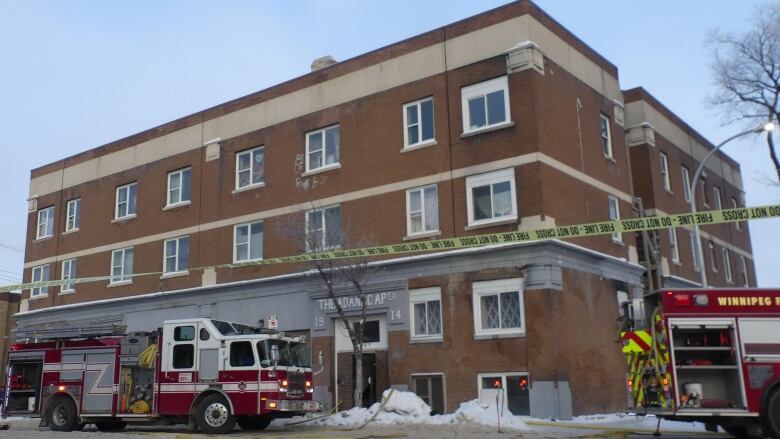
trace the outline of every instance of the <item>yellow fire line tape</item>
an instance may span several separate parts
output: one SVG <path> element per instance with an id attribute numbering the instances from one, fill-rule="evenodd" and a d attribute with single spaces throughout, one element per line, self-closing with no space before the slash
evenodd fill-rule
<path id="1" fill-rule="evenodd" d="M 189 271 L 209 269 L 237 268 L 250 266 L 280 264 L 357 257 L 371 257 L 478 247 L 497 244 L 527 242 L 554 239 L 568 239 L 619 233 L 636 232 L 697 225 L 710 225 L 780 217 L 780 204 L 706 211 L 693 214 L 689 213 L 628 219 L 555 227 L 477 235 L 426 241 L 312 253 L 265 259 L 250 262 L 222 264 L 193 268 Z M 62 280 L 41 281 L 0 286 L 0 291 L 5 291 L 112 280 L 110 275 Z M 134 277 L 163 274 L 161 271 L 128 275 Z"/>

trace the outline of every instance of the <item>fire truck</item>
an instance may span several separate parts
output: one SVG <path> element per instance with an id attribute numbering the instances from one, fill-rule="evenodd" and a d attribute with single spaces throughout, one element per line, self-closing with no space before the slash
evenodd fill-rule
<path id="1" fill-rule="evenodd" d="M 631 410 L 640 413 L 653 414 L 666 419 L 703 422 L 710 430 L 718 426 L 737 437 L 780 437 L 780 290 L 756 289 L 692 289 L 688 290 L 663 290 L 658 294 L 626 303 L 624 309 L 624 330 L 621 334 L 628 367 L 627 385 Z"/>
<path id="2" fill-rule="evenodd" d="M 148 424 L 170 424 L 183 423 L 209 434 L 228 433 L 237 423 L 242 429 L 263 430 L 274 418 L 294 416 L 320 410 L 320 404 L 314 401 L 309 349 L 302 337 L 289 337 L 277 331 L 204 318 L 168 320 L 156 332 L 111 336 L 52 337 L 44 340 L 13 344 L 9 352 L 8 377 L 2 415 L 41 417 L 41 425 L 56 431 L 80 430 L 90 422 L 102 431 L 120 430 L 129 423 Z"/>

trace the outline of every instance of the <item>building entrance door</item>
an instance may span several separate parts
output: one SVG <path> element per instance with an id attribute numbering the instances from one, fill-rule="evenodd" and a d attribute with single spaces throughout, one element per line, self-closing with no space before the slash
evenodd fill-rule
<path id="1" fill-rule="evenodd" d="M 362 397 L 362 403 L 363 407 L 368 407 L 377 401 L 377 393 L 376 389 L 377 385 L 376 366 L 376 353 L 364 353 L 362 356 L 363 392 Z M 352 355 L 352 372 L 353 370 L 352 382 L 356 384 L 356 356 Z"/>

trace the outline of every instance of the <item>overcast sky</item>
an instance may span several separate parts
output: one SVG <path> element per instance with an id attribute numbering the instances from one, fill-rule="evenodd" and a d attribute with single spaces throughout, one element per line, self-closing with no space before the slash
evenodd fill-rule
<path id="1" fill-rule="evenodd" d="M 506 1 L 443 0 L 347 1 L 143 1 L 0 1 L 0 141 L 2 145 L 0 204 L 0 285 L 21 279 L 30 169 L 307 73 L 312 59 L 328 54 L 343 60 L 493 8 Z M 715 144 L 737 132 L 742 127 L 721 125 L 722 119 L 703 103 L 712 86 L 708 65 L 711 57 L 703 45 L 708 29 L 744 30 L 758 1 L 713 1 L 537 0 L 544 10 L 619 68 L 622 89 L 642 86 Z M 764 143 L 746 141 L 728 145 L 725 150 L 741 163 L 748 206 L 779 202 L 780 192 L 761 181 L 772 173 Z M 780 220 L 763 220 L 750 224 L 760 286 L 780 286 L 780 272 L 774 264 Z"/>

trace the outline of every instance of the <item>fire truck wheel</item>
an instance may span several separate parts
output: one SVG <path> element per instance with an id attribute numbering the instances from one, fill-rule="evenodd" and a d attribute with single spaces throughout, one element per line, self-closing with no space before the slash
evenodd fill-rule
<path id="1" fill-rule="evenodd" d="M 262 430 L 266 428 L 270 424 L 272 420 L 272 416 L 243 416 L 238 418 L 237 423 L 242 429 L 251 431 L 254 430 Z"/>
<path id="2" fill-rule="evenodd" d="M 57 396 L 50 403 L 48 411 L 48 424 L 50 429 L 54 431 L 72 431 L 77 423 L 76 407 L 72 400 L 68 397 L 62 396 Z"/>
<path id="3" fill-rule="evenodd" d="M 776 388 L 772 394 L 768 397 L 766 408 L 766 413 L 764 417 L 764 421 L 770 437 L 780 439 L 780 388 Z"/>
<path id="4" fill-rule="evenodd" d="M 203 432 L 209 434 L 223 434 L 232 431 L 236 422 L 236 417 L 231 414 L 228 402 L 226 401 L 224 397 L 218 394 L 212 394 L 205 397 L 200 403 L 198 407 L 197 419 L 198 425 Z"/>

